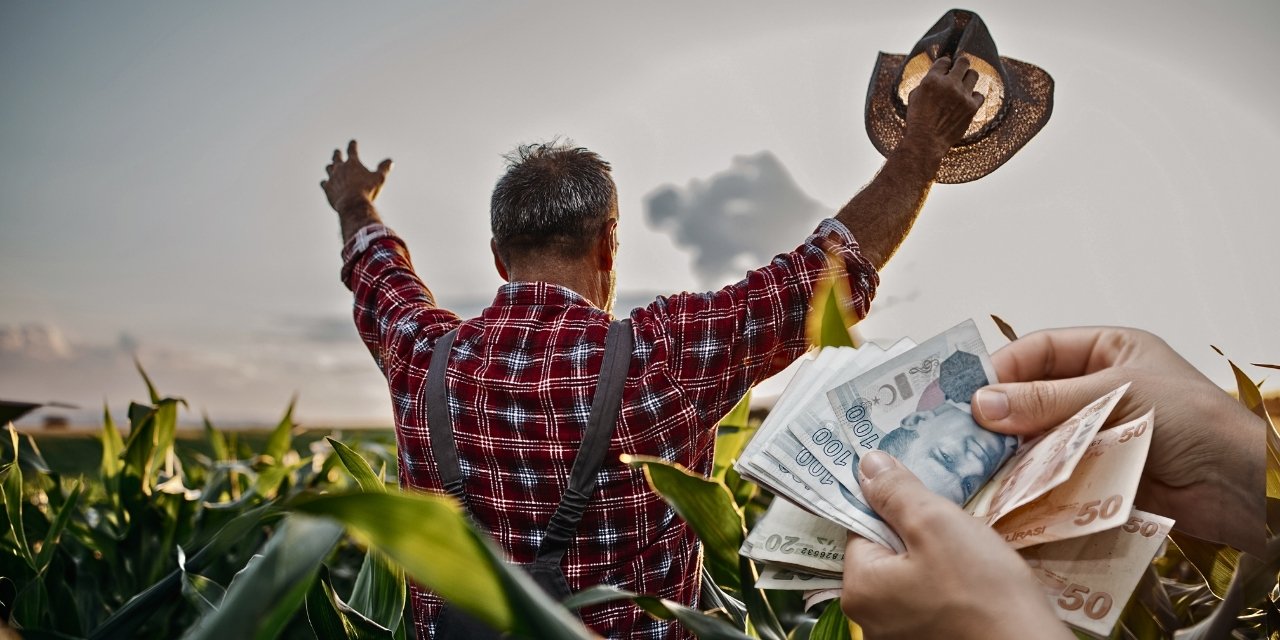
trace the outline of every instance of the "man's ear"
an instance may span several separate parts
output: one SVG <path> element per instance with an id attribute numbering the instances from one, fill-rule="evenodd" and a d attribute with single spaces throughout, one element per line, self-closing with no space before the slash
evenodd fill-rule
<path id="1" fill-rule="evenodd" d="M 900 425 L 901 427 L 914 428 L 921 422 L 931 418 L 935 415 L 931 412 L 918 411 L 904 417 L 901 421 Z"/>
<path id="2" fill-rule="evenodd" d="M 607 221 L 598 238 L 595 250 L 597 258 L 597 266 L 602 271 L 612 271 L 614 267 L 614 259 L 618 248 L 617 233 L 617 219 L 612 219 Z"/>
<path id="3" fill-rule="evenodd" d="M 495 239 L 491 239 L 491 251 L 493 255 L 495 268 L 504 281 L 510 282 L 507 270 L 498 250 Z"/>

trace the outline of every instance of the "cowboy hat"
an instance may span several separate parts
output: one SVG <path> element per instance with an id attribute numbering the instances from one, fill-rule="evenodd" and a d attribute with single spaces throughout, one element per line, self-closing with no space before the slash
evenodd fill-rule
<path id="1" fill-rule="evenodd" d="M 876 149 L 887 156 L 902 139 L 905 129 L 908 97 L 937 58 L 965 56 L 979 76 L 975 89 L 986 98 L 962 139 L 944 157 L 936 178 L 938 183 L 960 183 L 975 180 L 989 174 L 1004 163 L 1042 128 L 1052 114 L 1053 78 L 1039 67 L 999 55 L 995 44 L 981 18 L 970 10 L 950 10 L 921 38 L 908 55 L 879 53 L 868 90 L 865 115 L 867 132 Z"/>

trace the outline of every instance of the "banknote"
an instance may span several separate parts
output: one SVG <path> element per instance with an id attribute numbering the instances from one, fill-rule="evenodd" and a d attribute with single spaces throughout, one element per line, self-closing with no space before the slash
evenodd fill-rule
<path id="1" fill-rule="evenodd" d="M 1087 536 L 1067 539 L 1026 548 L 1020 552 L 1041 584 L 1059 618 L 1076 627 L 1102 637 L 1109 635 L 1143 573 L 1161 548 L 1173 523 L 1172 519 L 1134 509 L 1125 523 L 1118 527 Z"/>
<path id="2" fill-rule="evenodd" d="M 1047 542 L 1086 535 L 1120 526 L 1128 520 L 1151 441 L 1154 410 L 1139 418 L 1098 433 L 1067 480 L 1043 495 L 1003 516 L 993 526 L 1014 549 Z"/>
<path id="3" fill-rule="evenodd" d="M 776 565 L 768 565 L 763 568 L 755 586 L 762 589 L 802 591 L 836 589 L 841 589 L 842 581 L 840 577 L 823 576 Z"/>
<path id="4" fill-rule="evenodd" d="M 1036 439 L 1023 444 L 1007 465 L 1001 468 L 968 507 L 970 513 L 992 525 L 1007 514 L 1064 482 L 1070 476 L 1103 424 L 1129 386 L 1126 384 L 1087 405 L 1064 423 L 1047 431 Z"/>
<path id="5" fill-rule="evenodd" d="M 826 461 L 833 466 L 855 465 L 859 453 L 875 449 L 885 450 L 914 472 L 931 490 L 959 504 L 966 503 L 1013 453 L 1018 439 L 986 430 L 974 421 L 969 404 L 974 390 L 996 381 L 994 370 L 975 324 L 969 320 L 827 391 L 826 396 L 836 418 L 835 425 L 844 437 L 819 443 L 827 434 L 814 432 L 798 438 L 831 452 Z M 846 487 L 861 501 L 861 491 L 855 487 Z"/>
<path id="6" fill-rule="evenodd" d="M 783 499 L 775 499 L 748 535 L 740 550 L 740 554 L 763 562 L 799 567 L 806 567 L 829 574 L 838 575 L 843 569 L 844 553 L 848 530 L 833 521 L 812 514 Z"/>

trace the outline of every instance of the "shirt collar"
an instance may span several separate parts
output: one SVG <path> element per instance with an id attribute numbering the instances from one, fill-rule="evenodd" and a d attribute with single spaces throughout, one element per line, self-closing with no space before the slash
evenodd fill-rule
<path id="1" fill-rule="evenodd" d="M 500 287 L 494 300 L 493 306 L 592 306 L 588 300 L 574 291 L 566 287 L 548 282 L 538 281 L 533 282 L 523 281 L 509 283 Z"/>

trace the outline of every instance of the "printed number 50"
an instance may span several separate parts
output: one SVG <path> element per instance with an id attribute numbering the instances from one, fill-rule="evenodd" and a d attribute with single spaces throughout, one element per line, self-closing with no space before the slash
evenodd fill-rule
<path id="1" fill-rule="evenodd" d="M 1111 595 L 1105 592 L 1098 592 L 1091 594 L 1089 588 L 1078 584 L 1070 584 L 1062 593 L 1057 603 L 1062 609 L 1070 611 L 1083 609 L 1083 613 L 1088 617 L 1095 620 L 1101 619 L 1107 615 L 1113 606 L 1113 599 Z"/>
<path id="2" fill-rule="evenodd" d="M 1087 525 L 1100 516 L 1106 520 L 1116 515 L 1123 503 L 1123 497 L 1118 494 L 1109 497 L 1104 500 L 1095 500 L 1084 503 L 1073 522 L 1081 526 Z"/>

